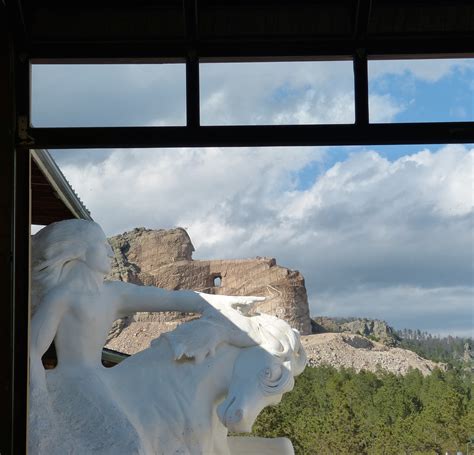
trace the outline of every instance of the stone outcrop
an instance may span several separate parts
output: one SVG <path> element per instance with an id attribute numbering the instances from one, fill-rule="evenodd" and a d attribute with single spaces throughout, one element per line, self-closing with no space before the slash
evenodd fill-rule
<path id="1" fill-rule="evenodd" d="M 272 314 L 282 318 L 303 334 L 311 334 L 311 326 L 306 289 L 303 276 L 298 272 L 277 265 L 275 258 L 264 258 L 228 260 L 192 260 L 194 248 L 187 232 L 181 228 L 166 230 L 150 230 L 139 228 L 108 239 L 115 252 L 112 271 L 108 279 L 120 280 L 142 285 L 150 285 L 172 290 L 189 289 L 213 294 L 266 296 L 266 300 L 256 307 L 256 311 Z M 107 347 L 127 353 L 133 353 L 148 347 L 150 341 L 161 333 L 175 328 L 177 324 L 194 317 L 180 313 L 138 313 L 134 316 L 116 322 L 109 336 Z"/>
<path id="2" fill-rule="evenodd" d="M 424 375 L 428 375 L 436 368 L 445 369 L 445 365 L 437 363 L 424 359 L 412 351 L 399 348 L 390 347 L 359 335 L 346 333 L 322 333 L 302 337 L 302 343 L 308 356 L 308 366 L 315 366 L 328 365 L 337 368 L 352 368 L 357 371 L 368 370 L 374 372 L 382 370 L 401 375 L 408 373 L 412 369 L 417 369 Z"/>
<path id="3" fill-rule="evenodd" d="M 397 345 L 399 339 L 392 327 L 389 326 L 385 321 L 364 319 L 360 319 L 346 323 L 341 326 L 343 332 L 347 332 L 362 335 L 368 337 L 372 337 L 384 344 L 393 346 Z"/>
<path id="4" fill-rule="evenodd" d="M 356 334 L 371 338 L 384 344 L 393 347 L 398 345 L 400 340 L 393 328 L 388 325 L 385 321 L 364 318 L 360 319 L 344 319 L 324 317 L 316 317 L 311 320 L 312 328 L 312 333 L 326 333 L 330 332 L 343 333 L 349 333 Z"/>

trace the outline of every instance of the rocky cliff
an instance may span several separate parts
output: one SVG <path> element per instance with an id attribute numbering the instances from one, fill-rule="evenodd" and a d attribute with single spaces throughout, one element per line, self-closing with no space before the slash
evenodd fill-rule
<path id="1" fill-rule="evenodd" d="M 383 321 L 364 319 L 345 319 L 321 317 L 310 319 L 304 279 L 300 273 L 277 265 L 274 258 L 264 258 L 229 260 L 193 260 L 192 255 L 194 248 L 187 232 L 180 228 L 169 230 L 149 230 L 141 228 L 108 239 L 116 253 L 110 279 L 126 281 L 141 285 L 151 285 L 169 289 L 191 289 L 216 294 L 266 296 L 266 301 L 258 305 L 257 310 L 279 316 L 303 333 L 302 342 L 307 352 L 310 366 L 327 365 L 374 371 L 380 369 L 398 374 L 405 374 L 411 368 L 416 368 L 426 375 L 439 365 L 424 359 L 410 351 L 391 347 L 394 343 L 394 331 Z M 116 322 L 108 338 L 107 347 L 122 352 L 132 354 L 148 347 L 150 342 L 164 332 L 172 330 L 181 322 L 198 316 L 179 313 L 138 313 L 133 316 Z"/>
<path id="2" fill-rule="evenodd" d="M 192 255 L 194 248 L 187 232 L 181 228 L 166 230 L 151 230 L 140 228 L 108 239 L 115 253 L 110 279 L 126 281 L 141 285 L 151 285 L 173 290 L 190 289 L 213 294 L 232 295 L 248 295 L 265 296 L 266 300 L 257 306 L 256 311 L 277 315 L 304 334 L 311 334 L 311 324 L 304 278 L 299 272 L 277 265 L 275 258 L 265 258 L 226 260 L 193 260 Z M 137 313 L 136 315 L 116 322 L 109 336 L 107 347 L 128 353 L 133 353 L 148 347 L 149 341 L 163 332 L 171 330 L 179 323 L 193 317 L 179 313 Z"/>
<path id="3" fill-rule="evenodd" d="M 400 340 L 393 328 L 384 321 L 374 319 L 360 318 L 361 319 L 353 318 L 346 319 L 342 318 L 314 317 L 311 322 L 312 326 L 312 333 L 326 333 L 330 332 L 337 333 L 350 333 L 364 336 L 380 342 L 388 346 L 394 347 L 398 345 Z"/>

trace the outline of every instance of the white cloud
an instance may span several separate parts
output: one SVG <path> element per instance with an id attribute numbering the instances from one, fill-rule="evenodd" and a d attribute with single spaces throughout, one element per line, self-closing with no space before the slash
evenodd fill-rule
<path id="1" fill-rule="evenodd" d="M 423 60 L 374 60 L 369 62 L 369 78 L 372 79 L 380 78 L 389 74 L 398 75 L 410 74 L 417 79 L 427 82 L 436 82 L 445 77 L 451 74 L 456 70 L 463 71 L 467 69 L 474 70 L 474 59 L 427 59 Z"/>
<path id="2" fill-rule="evenodd" d="M 355 118 L 354 103 L 354 87 L 352 61 L 342 62 L 313 62 L 216 64 L 205 65 L 201 67 L 201 115 L 203 124 L 326 124 L 353 123 Z M 371 94 L 370 102 L 371 122 L 390 122 L 407 107 L 388 95 Z"/>
<path id="3" fill-rule="evenodd" d="M 305 124 L 352 123 L 354 119 L 354 87 L 352 61 L 335 62 L 246 63 L 232 64 L 201 64 L 201 117 L 203 124 Z M 183 125 L 185 121 L 185 77 L 184 64 L 164 65 L 33 65 L 32 104 L 32 123 L 37 126 L 119 126 Z M 375 95 L 371 101 L 371 116 L 376 121 L 390 122 L 404 107 L 388 96 Z"/>
<path id="4" fill-rule="evenodd" d="M 307 164 L 324 156 L 324 151 L 316 148 L 302 148 L 291 151 L 283 147 L 270 150 L 207 148 L 203 149 L 117 150 L 97 163 L 76 164 L 68 159 L 68 152 L 64 153 L 66 160 L 62 170 L 96 218 L 110 235 L 141 224 L 153 227 L 169 227 L 188 220 L 205 219 L 221 212 L 231 219 L 244 216 L 247 209 L 256 210 L 260 200 L 262 210 L 270 210 L 272 198 L 297 183 L 295 173 Z M 54 155 L 61 162 L 61 152 Z"/>
<path id="5" fill-rule="evenodd" d="M 212 64 L 201 66 L 201 79 L 202 119 L 204 124 L 265 124 L 352 123 L 354 119 L 354 95 L 352 62 L 311 62 Z"/>
<path id="6" fill-rule="evenodd" d="M 439 329 L 438 318 L 440 307 L 427 302 L 443 302 L 459 314 L 468 314 L 466 297 L 472 288 L 473 202 L 473 149 L 461 146 L 445 146 L 435 153 L 430 149 L 393 161 L 387 160 L 375 151 L 355 154 L 325 170 L 324 163 L 331 149 L 314 148 L 135 150 L 56 152 L 62 170 L 109 235 L 139 226 L 166 228 L 180 225 L 188 228 L 197 250 L 196 257 L 231 257 L 276 256 L 280 264 L 303 271 L 310 295 L 315 296 L 313 310 L 316 314 L 332 308 L 340 314 L 363 313 L 368 316 L 397 318 L 394 307 Z M 306 62 L 302 63 L 226 64 L 201 67 L 201 116 L 206 124 L 321 123 L 350 123 L 354 119 L 352 62 Z M 184 122 L 184 66 L 152 65 L 106 66 L 96 73 L 91 66 L 45 66 L 34 69 L 33 112 L 36 125 L 155 125 Z M 434 61 L 370 62 L 370 77 L 382 85 L 384 75 L 411 75 L 406 84 L 414 84 L 414 78 L 433 83 L 448 75 L 474 68 L 473 60 L 438 60 Z M 389 122 L 408 107 L 389 95 L 370 94 L 371 121 Z M 308 169 L 315 169 L 311 178 Z"/>
<path id="7" fill-rule="evenodd" d="M 160 125 L 185 125 L 185 64 L 164 64 L 160 65 L 142 64 L 118 64 L 116 65 L 32 65 L 32 123 L 36 126 L 137 126 Z"/>
<path id="8" fill-rule="evenodd" d="M 369 97 L 369 104 L 370 118 L 371 122 L 376 123 L 388 123 L 392 122 L 395 118 L 395 116 L 405 110 L 406 106 L 402 104 L 396 100 L 390 95 L 386 94 L 382 95 L 374 93 L 371 93 Z"/>
<path id="9" fill-rule="evenodd" d="M 469 328 L 470 301 L 468 295 L 472 293 L 473 203 L 472 187 L 474 150 L 463 146 L 446 146 L 435 152 L 427 150 L 390 161 L 375 151 L 355 153 L 318 174 L 331 151 L 311 148 L 168 150 L 114 151 L 100 163 L 81 166 L 68 162 L 62 170 L 98 220 L 111 235 L 138 226 L 154 228 L 181 226 L 188 228 L 199 258 L 275 256 L 280 264 L 303 271 L 310 296 L 314 296 L 313 313 L 334 311 L 338 314 L 384 317 L 398 325 L 406 325 L 408 315 L 425 326 L 440 329 L 439 314 L 444 314 L 448 325 L 459 324 L 458 330 Z M 320 160 L 312 180 L 301 189 L 297 186 L 300 171 L 315 161 Z"/>

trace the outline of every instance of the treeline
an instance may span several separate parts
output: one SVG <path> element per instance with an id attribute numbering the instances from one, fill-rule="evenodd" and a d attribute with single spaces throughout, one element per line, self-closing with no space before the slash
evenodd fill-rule
<path id="1" fill-rule="evenodd" d="M 331 367 L 306 368 L 297 380 L 293 392 L 286 394 L 278 406 L 265 409 L 258 418 L 253 429 L 255 435 L 269 437 L 285 436 L 291 439 L 298 455 L 369 454 L 377 455 L 384 454 L 442 454 L 465 450 L 468 438 L 474 434 L 474 390 L 471 376 L 462 370 L 436 371 L 424 378 L 416 369 L 404 377 L 382 372 L 378 374 L 367 372 L 356 373 L 351 370 L 337 370 Z"/>
<path id="2" fill-rule="evenodd" d="M 427 332 L 423 332 L 419 330 L 404 329 L 398 331 L 397 334 L 401 340 L 398 347 L 412 350 L 422 357 L 438 362 L 448 363 L 455 366 L 465 365 L 471 361 L 471 349 L 473 345 L 473 338 L 457 337 L 450 336 L 444 337 L 434 336 Z"/>

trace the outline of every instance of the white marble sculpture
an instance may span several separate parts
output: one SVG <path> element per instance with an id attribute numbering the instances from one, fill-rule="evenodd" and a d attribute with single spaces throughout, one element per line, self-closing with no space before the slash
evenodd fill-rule
<path id="1" fill-rule="evenodd" d="M 257 415 L 264 407 L 279 401 L 283 393 L 293 388 L 293 376 L 303 371 L 306 359 L 297 334 L 284 321 L 265 315 L 249 317 L 244 314 L 260 298 L 211 295 L 190 291 L 172 291 L 120 282 L 104 282 L 113 253 L 102 230 L 96 223 L 80 220 L 68 220 L 49 225 L 32 238 L 32 314 L 30 345 L 30 401 L 29 448 L 31 454 L 204 454 L 235 454 L 248 452 L 292 454 L 291 444 L 285 439 L 265 440 L 261 438 L 227 438 L 227 431 L 249 431 Z M 130 357 L 114 368 L 106 369 L 101 365 L 101 351 L 113 320 L 138 311 L 176 311 L 202 313 L 202 318 L 183 325 L 154 341 L 151 347 Z M 54 339 L 59 363 L 54 370 L 45 371 L 40 359 Z"/>

